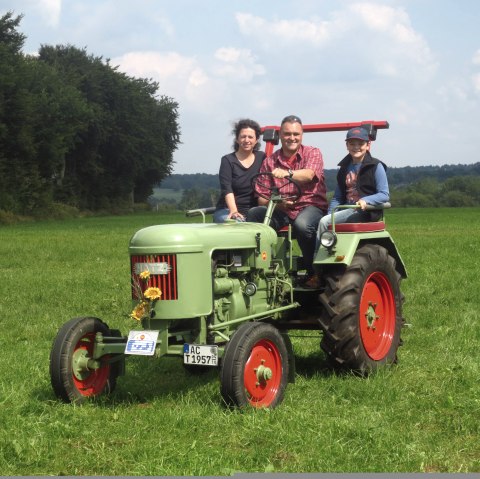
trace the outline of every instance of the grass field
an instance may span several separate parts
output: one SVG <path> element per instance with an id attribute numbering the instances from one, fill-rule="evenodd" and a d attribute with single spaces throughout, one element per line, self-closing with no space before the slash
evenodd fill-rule
<path id="1" fill-rule="evenodd" d="M 480 472 L 480 365 L 479 284 L 480 208 L 464 209 L 392 209 L 386 219 L 410 275 L 401 285 L 406 298 L 404 310 L 407 326 L 403 331 L 404 345 L 400 348 L 398 365 L 364 379 L 350 375 L 334 375 L 327 367 L 319 346 L 319 336 L 312 332 L 294 334 L 293 340 L 297 364 L 296 383 L 289 384 L 283 404 L 273 410 L 227 410 L 222 406 L 216 370 L 198 378 L 187 374 L 177 359 L 131 358 L 113 396 L 81 407 L 59 403 L 54 397 L 47 372 L 51 343 L 59 327 L 72 316 L 96 315 L 124 333 L 131 329 L 128 240 L 138 228 L 156 223 L 186 221 L 176 215 L 90 218 L 61 222 L 46 222 L 0 227 L 0 348 L 0 474 L 8 475 L 229 475 L 238 472 L 312 473 L 317 472 Z"/>

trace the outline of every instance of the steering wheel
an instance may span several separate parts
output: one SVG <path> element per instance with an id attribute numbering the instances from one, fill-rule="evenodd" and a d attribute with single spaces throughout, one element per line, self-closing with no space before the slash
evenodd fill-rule
<path id="1" fill-rule="evenodd" d="M 300 186 L 292 178 L 288 177 L 278 179 L 284 183 L 279 186 L 269 184 L 265 184 L 261 177 L 265 178 L 268 177 L 274 178 L 271 172 L 256 173 L 252 178 L 251 183 L 253 189 L 258 195 L 267 200 L 271 200 L 278 203 L 282 201 L 297 201 L 301 197 L 302 193 Z M 295 191 L 292 193 L 282 194 L 281 190 L 289 185 L 293 183 Z M 267 190 L 270 194 L 270 196 L 259 192 L 256 187 L 257 185 Z"/>

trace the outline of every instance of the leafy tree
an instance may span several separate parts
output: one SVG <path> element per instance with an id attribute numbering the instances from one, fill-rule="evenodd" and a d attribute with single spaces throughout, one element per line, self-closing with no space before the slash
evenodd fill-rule
<path id="1" fill-rule="evenodd" d="M 441 206 L 458 207 L 464 207 L 475 206 L 473 199 L 465 193 L 460 191 L 446 191 L 442 196 L 440 202 Z"/>
<path id="2" fill-rule="evenodd" d="M 16 28 L 18 27 L 23 17 L 22 15 L 15 17 L 11 10 L 0 18 L 0 55 L 14 56 L 20 54 L 26 38 L 22 33 L 17 32 Z"/>
<path id="3" fill-rule="evenodd" d="M 35 110 L 35 100 L 28 89 L 30 75 L 29 68 L 20 52 L 26 37 L 16 31 L 22 16 L 14 18 L 12 12 L 8 13 L 0 18 L 0 192 L 0 208 L 6 209 L 19 213 L 29 212 L 41 205 L 47 200 L 48 192 L 42 193 L 43 187 L 42 180 L 36 160 L 36 145 L 34 139 L 34 124 L 32 120 Z"/>
<path id="4" fill-rule="evenodd" d="M 179 205 L 180 208 L 185 210 L 197 208 L 199 207 L 201 194 L 200 190 L 196 188 L 190 188 L 183 191 L 183 192 L 181 201 Z"/>
<path id="5" fill-rule="evenodd" d="M 84 208 L 96 209 L 146 199 L 152 191 L 152 186 L 171 173 L 174 151 L 179 143 L 178 104 L 171 98 L 157 95 L 158 84 L 144 79 L 131 78 L 110 66 L 109 62 L 72 46 L 42 46 L 37 57 L 25 57 L 21 52 L 25 37 L 16 31 L 21 19 L 10 12 L 0 18 L 0 208 L 20 213 L 33 213 L 40 210 L 47 210 L 54 200 Z"/>
<path id="6" fill-rule="evenodd" d="M 430 196 L 417 191 L 413 191 L 408 193 L 404 198 L 402 206 L 407 207 L 426 207 L 434 205 L 434 199 Z"/>
<path id="7" fill-rule="evenodd" d="M 443 185 L 443 190 L 445 193 L 453 191 L 461 192 L 471 199 L 474 204 L 480 204 L 480 177 L 476 176 L 456 176 L 446 180 Z"/>
<path id="8" fill-rule="evenodd" d="M 425 178 L 415 183 L 410 189 L 414 188 L 417 191 L 423 194 L 428 196 L 433 199 L 439 197 L 441 193 L 442 186 L 436 178 Z"/>
<path id="9" fill-rule="evenodd" d="M 134 200 L 145 200 L 151 194 L 152 186 L 171 172 L 174 151 L 178 146 L 180 133 L 177 122 L 178 106 L 172 99 L 165 97 L 156 98 L 158 84 L 142 79 L 131 78 L 112 67 L 100 57 L 94 57 L 72 46 L 51 47 L 45 46 L 40 49 L 39 60 L 55 67 L 71 85 L 78 89 L 90 112 L 88 124 L 77 134 L 75 146 L 66 156 L 65 173 L 62 182 L 66 180 L 66 187 L 75 190 L 81 208 L 98 209 L 120 203 L 130 203 Z"/>
<path id="10" fill-rule="evenodd" d="M 34 95 L 36 103 L 35 113 L 31 120 L 35 123 L 34 137 L 37 147 L 36 156 L 40 173 L 47 183 L 53 194 L 56 201 L 75 204 L 65 187 L 65 178 L 67 154 L 75 148 L 78 136 L 86 131 L 92 116 L 90 108 L 77 89 L 70 85 L 66 84 L 55 69 L 45 63 L 31 60 L 31 83 L 28 90 Z"/>

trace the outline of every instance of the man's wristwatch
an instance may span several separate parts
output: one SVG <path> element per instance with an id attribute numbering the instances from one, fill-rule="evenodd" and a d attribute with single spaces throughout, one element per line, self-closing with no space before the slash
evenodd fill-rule
<path id="1" fill-rule="evenodd" d="M 288 170 L 288 177 L 291 179 L 293 176 L 293 170 L 289 169 Z"/>

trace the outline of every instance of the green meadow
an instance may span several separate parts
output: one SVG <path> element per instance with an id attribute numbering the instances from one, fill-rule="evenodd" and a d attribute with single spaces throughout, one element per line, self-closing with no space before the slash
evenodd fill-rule
<path id="1" fill-rule="evenodd" d="M 273 410 L 227 410 L 221 402 L 217 369 L 200 376 L 189 375 L 177 358 L 128 358 L 126 376 L 120 377 L 114 395 L 79 406 L 60 403 L 52 393 L 48 370 L 51 345 L 59 327 L 71 317 L 96 316 L 125 334 L 136 325 L 128 316 L 131 310 L 128 241 L 137 229 L 154 224 L 192 221 L 179 214 L 146 214 L 118 217 L 92 217 L 65 221 L 28 223 L 0 227 L 0 471 L 2 475 L 216 475 L 227 476 L 236 473 L 308 473 L 323 472 L 352 473 L 397 472 L 469 473 L 480 472 L 480 297 L 479 290 L 480 208 L 437 208 L 433 209 L 393 209 L 387 212 L 387 224 L 406 265 L 409 276 L 403 283 L 405 327 L 397 365 L 366 378 L 331 372 L 319 347 L 320 337 L 316 332 L 292 331 L 296 360 L 296 381 L 288 386 L 283 404 Z"/>

